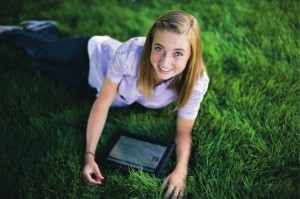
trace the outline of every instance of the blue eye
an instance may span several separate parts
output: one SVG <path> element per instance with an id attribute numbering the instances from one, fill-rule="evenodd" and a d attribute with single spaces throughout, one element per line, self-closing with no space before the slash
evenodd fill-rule
<path id="1" fill-rule="evenodd" d="M 162 50 L 162 48 L 160 47 L 155 47 L 154 49 L 159 52 L 163 51 Z"/>
<path id="2" fill-rule="evenodd" d="M 175 56 L 182 56 L 184 55 L 180 52 L 175 52 Z"/>

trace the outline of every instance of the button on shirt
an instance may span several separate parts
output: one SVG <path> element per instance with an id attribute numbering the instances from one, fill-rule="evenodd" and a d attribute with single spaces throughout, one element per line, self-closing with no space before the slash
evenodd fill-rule
<path id="1" fill-rule="evenodd" d="M 177 99 L 176 93 L 169 89 L 168 86 L 173 79 L 163 82 L 154 89 L 152 98 L 149 100 L 141 93 L 137 85 L 138 70 L 145 41 L 145 37 L 139 37 L 133 38 L 123 43 L 107 36 L 93 36 L 88 43 L 88 51 L 90 60 L 89 81 L 90 86 L 95 87 L 99 93 L 106 76 L 111 81 L 119 84 L 118 93 L 111 106 L 127 106 L 135 102 L 149 108 L 162 108 L 173 102 Z M 192 119 L 196 118 L 202 100 L 206 92 L 208 86 L 209 80 L 208 76 L 205 74 L 197 83 L 190 99 L 186 105 L 178 111 L 178 114 L 184 118 L 188 119 Z"/>

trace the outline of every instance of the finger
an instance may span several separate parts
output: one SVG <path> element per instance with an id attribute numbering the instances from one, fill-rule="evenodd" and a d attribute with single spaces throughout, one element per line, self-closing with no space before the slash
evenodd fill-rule
<path id="1" fill-rule="evenodd" d="M 85 183 L 90 186 L 98 186 L 99 185 L 100 187 L 101 183 L 96 181 L 92 182 L 90 182 L 86 180 L 85 179 Z"/>
<path id="2" fill-rule="evenodd" d="M 177 199 L 178 197 L 180 192 L 180 188 L 179 187 L 175 187 L 174 191 L 173 192 L 172 199 Z"/>
<path id="3" fill-rule="evenodd" d="M 101 180 L 98 180 L 98 181 L 92 178 L 92 174 L 88 173 L 89 172 L 84 172 L 83 174 L 88 183 L 97 184 L 102 184 Z"/>
<path id="4" fill-rule="evenodd" d="M 96 168 L 95 169 L 95 174 L 97 179 L 101 180 L 105 179 L 104 178 L 101 173 L 98 167 Z"/>
<path id="5" fill-rule="evenodd" d="M 169 180 L 167 179 L 169 178 L 165 178 L 165 180 L 163 182 L 161 187 L 162 187 L 163 190 L 167 185 Z"/>
<path id="6" fill-rule="evenodd" d="M 184 195 L 184 189 L 182 189 L 179 194 L 178 199 L 182 199 Z"/>
<path id="7" fill-rule="evenodd" d="M 174 189 L 174 186 L 173 185 L 169 185 L 169 186 L 164 196 L 165 199 L 170 197 Z"/>

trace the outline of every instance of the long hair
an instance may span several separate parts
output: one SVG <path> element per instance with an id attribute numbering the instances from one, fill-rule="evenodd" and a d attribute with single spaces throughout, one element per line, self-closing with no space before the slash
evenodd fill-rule
<path id="1" fill-rule="evenodd" d="M 152 65 L 150 61 L 150 57 L 154 35 L 157 30 L 164 30 L 175 33 L 179 34 L 183 34 L 187 35 L 191 48 L 191 54 L 186 66 L 183 72 L 175 76 L 168 88 L 173 90 L 177 95 L 177 102 L 176 109 L 179 109 L 186 105 L 191 96 L 194 89 L 196 83 L 202 76 L 206 71 L 202 56 L 201 39 L 201 34 L 199 26 L 197 21 L 195 17 L 184 12 L 180 11 L 172 11 L 160 16 L 152 26 L 149 31 L 147 35 L 141 59 L 138 76 L 138 85 L 142 93 L 150 100 L 152 96 L 152 92 L 156 85 L 156 75 L 155 70 Z"/>

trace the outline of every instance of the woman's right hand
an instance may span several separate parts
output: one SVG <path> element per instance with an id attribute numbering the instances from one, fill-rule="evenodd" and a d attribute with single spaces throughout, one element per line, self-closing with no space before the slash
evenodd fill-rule
<path id="1" fill-rule="evenodd" d="M 96 150 L 98 141 L 104 127 L 109 109 L 118 92 L 118 83 L 114 83 L 107 78 L 105 78 L 103 85 L 101 89 L 98 97 L 94 103 L 88 120 L 86 139 L 86 148 L 85 165 L 83 169 L 83 175 L 87 182 L 91 184 L 101 184 L 104 178 L 100 172 L 99 168 L 95 160 L 94 154 L 93 154 Z"/>
<path id="2" fill-rule="evenodd" d="M 98 185 L 102 184 L 102 181 L 104 178 L 101 173 L 97 164 L 94 159 L 94 156 L 90 155 L 92 154 L 87 154 L 85 158 L 85 165 L 83 169 L 83 175 L 87 182 L 94 185 Z"/>

